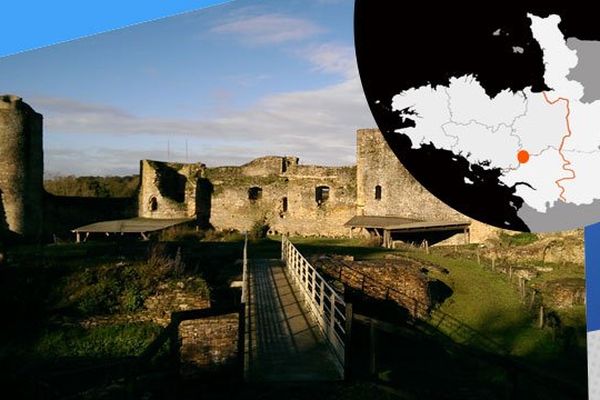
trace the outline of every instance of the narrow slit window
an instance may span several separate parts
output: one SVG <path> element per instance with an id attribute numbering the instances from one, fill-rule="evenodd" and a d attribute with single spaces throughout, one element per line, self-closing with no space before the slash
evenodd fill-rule
<path id="1" fill-rule="evenodd" d="M 382 187 L 380 185 L 376 185 L 375 188 L 375 200 L 381 200 L 382 196 Z"/>
<path id="2" fill-rule="evenodd" d="M 316 188 L 315 195 L 315 199 L 318 205 L 320 205 L 326 202 L 329 198 L 330 192 L 330 188 L 327 186 L 320 186 Z"/>
<path id="3" fill-rule="evenodd" d="M 258 200 L 262 198 L 262 188 L 258 187 L 251 187 L 248 191 L 248 198 L 250 201 L 254 201 Z"/>
<path id="4" fill-rule="evenodd" d="M 288 210 L 288 199 L 287 197 L 283 197 L 282 200 L 282 212 L 287 212 Z"/>

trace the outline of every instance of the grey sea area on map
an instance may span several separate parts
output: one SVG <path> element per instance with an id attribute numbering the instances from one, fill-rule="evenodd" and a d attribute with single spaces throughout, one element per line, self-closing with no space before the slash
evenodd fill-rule
<path id="1" fill-rule="evenodd" d="M 584 87 L 584 95 L 580 102 L 586 103 L 590 103 L 596 100 L 600 99 L 600 79 L 598 79 L 598 72 L 600 69 L 600 41 L 581 40 L 574 38 L 567 39 L 567 47 L 573 50 L 576 50 L 579 61 L 577 65 L 571 70 L 567 78 L 573 80 L 580 82 Z"/>
<path id="2" fill-rule="evenodd" d="M 540 212 L 524 203 L 517 214 L 527 225 L 532 232 L 550 232 L 569 229 L 581 228 L 596 222 L 600 222 L 600 199 L 596 199 L 590 204 L 578 205 L 561 201 L 557 201 L 544 213 Z"/>

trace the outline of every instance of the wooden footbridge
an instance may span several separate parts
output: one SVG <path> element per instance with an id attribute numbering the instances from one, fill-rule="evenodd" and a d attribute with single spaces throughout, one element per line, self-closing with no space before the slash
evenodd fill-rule
<path id="1" fill-rule="evenodd" d="M 244 340 L 244 373 L 246 381 L 270 381 L 342 380 L 351 368 L 349 347 L 352 323 L 372 319 L 352 313 L 352 308 L 335 289 L 331 281 L 352 286 L 348 280 L 357 272 L 346 266 L 341 267 L 334 278 L 326 279 L 308 262 L 291 242 L 284 236 L 282 240 L 282 259 L 247 259 L 247 242 L 244 248 L 244 267 L 242 289 L 242 301 L 245 305 Z M 430 310 L 428 306 L 407 295 L 365 276 L 359 276 L 362 283 L 360 291 L 366 295 L 396 301 L 402 305 L 409 305 L 412 324 L 426 334 L 437 333 L 441 328 L 450 340 L 482 351 L 500 355 L 506 353 L 498 343 L 453 317 L 438 310 Z"/>
<path id="2" fill-rule="evenodd" d="M 343 299 L 325 279 L 310 265 L 288 239 L 282 238 L 282 260 L 253 259 L 248 261 L 244 256 L 244 284 L 242 298 L 246 305 L 245 340 L 245 378 L 249 381 L 307 381 L 324 380 L 329 381 L 343 379 L 344 373 L 346 314 L 346 305 Z"/>

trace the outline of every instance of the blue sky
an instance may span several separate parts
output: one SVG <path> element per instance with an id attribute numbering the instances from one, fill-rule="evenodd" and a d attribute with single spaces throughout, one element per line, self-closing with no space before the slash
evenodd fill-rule
<path id="1" fill-rule="evenodd" d="M 344 165 L 353 163 L 355 158 L 355 129 L 375 126 L 360 87 L 355 61 L 352 30 L 353 0 L 237 0 L 230 3 L 11 56 L 0 58 L 0 92 L 19 95 L 44 116 L 45 174 L 107 175 L 137 173 L 139 159 L 146 158 L 186 162 L 186 141 L 189 162 L 203 162 L 210 166 L 240 164 L 263 155 L 298 155 L 304 163 Z"/>

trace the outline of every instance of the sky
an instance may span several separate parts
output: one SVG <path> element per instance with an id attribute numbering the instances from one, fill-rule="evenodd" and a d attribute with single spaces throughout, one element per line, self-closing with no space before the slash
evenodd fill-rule
<path id="1" fill-rule="evenodd" d="M 355 163 L 355 130 L 375 126 L 358 78 L 353 41 L 353 0 L 236 0 L 225 4 L 6 57 L 0 58 L 0 92 L 18 95 L 44 116 L 44 152 L 46 176 L 69 175 L 122 175 L 138 173 L 140 159 L 204 163 L 208 166 L 239 165 L 264 155 L 295 155 L 305 164 L 348 165 Z"/>

